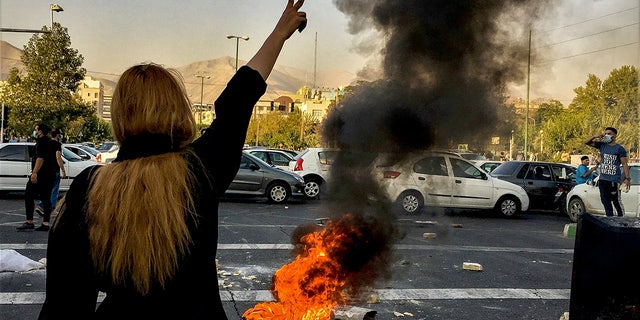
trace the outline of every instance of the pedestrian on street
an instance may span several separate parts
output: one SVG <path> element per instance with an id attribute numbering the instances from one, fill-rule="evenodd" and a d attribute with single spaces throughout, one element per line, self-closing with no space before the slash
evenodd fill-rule
<path id="1" fill-rule="evenodd" d="M 616 142 L 618 130 L 612 127 L 606 127 L 603 133 L 597 134 L 587 139 L 585 144 L 600 150 L 600 170 L 598 182 L 601 200 L 605 210 L 606 216 L 613 216 L 613 207 L 615 207 L 618 216 L 624 216 L 624 209 L 620 200 L 620 190 L 621 184 L 628 188 L 630 183 L 630 173 L 627 161 L 627 153 L 624 147 Z"/>
<path id="2" fill-rule="evenodd" d="M 600 164 L 597 163 L 591 168 L 588 167 L 589 163 L 589 156 L 581 156 L 581 164 L 577 167 L 576 174 L 576 184 L 582 184 L 587 182 L 587 181 L 595 179 L 596 175 L 595 172 Z"/>
<path id="3" fill-rule="evenodd" d="M 219 293 L 216 264 L 218 209 L 219 198 L 230 184 L 239 168 L 245 137 L 254 106 L 266 90 L 266 81 L 286 40 L 298 29 L 302 30 L 306 22 L 306 13 L 299 11 L 305 0 L 288 0 L 286 7 L 275 28 L 249 62 L 237 71 L 215 103 L 216 118 L 203 135 L 194 140 L 198 133 L 188 97 L 178 73 L 151 63 L 133 66 L 122 74 L 114 90 L 111 107 L 113 132 L 121 147 L 117 158 L 109 165 L 87 168 L 75 178 L 60 205 L 60 211 L 48 238 L 46 296 L 39 319 L 227 319 Z M 103 300 L 96 309 L 98 292 L 106 293 Z"/>
<path id="4" fill-rule="evenodd" d="M 23 224 L 16 228 L 19 231 L 33 230 L 40 231 L 48 231 L 50 218 L 52 209 L 51 198 L 51 194 L 55 181 L 57 166 L 52 142 L 48 136 L 50 129 L 45 123 L 36 124 L 32 137 L 36 138 L 35 155 L 32 160 L 32 172 L 26 185 L 25 194 L 25 200 L 26 220 Z M 43 202 L 43 218 L 42 225 L 37 228 L 34 225 L 33 220 L 35 205 L 34 201 L 38 199 Z"/>
<path id="5" fill-rule="evenodd" d="M 50 199 L 51 199 L 52 212 L 56 207 L 59 195 L 59 191 L 60 179 L 63 179 L 67 177 L 63 159 L 62 158 L 62 145 L 60 141 L 61 135 L 60 130 L 56 129 L 51 132 L 51 139 L 52 147 L 55 152 L 56 162 L 58 166 L 58 170 L 56 170 L 56 176 Z M 34 210 L 41 216 L 44 216 L 43 202 L 41 200 Z"/>

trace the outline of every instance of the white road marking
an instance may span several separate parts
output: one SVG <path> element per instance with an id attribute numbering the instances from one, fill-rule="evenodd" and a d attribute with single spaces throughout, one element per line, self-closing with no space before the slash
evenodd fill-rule
<path id="1" fill-rule="evenodd" d="M 570 296 L 570 289 L 532 289 L 510 288 L 451 288 L 449 289 L 381 289 L 375 291 L 380 301 L 417 300 L 447 300 L 508 299 L 531 300 L 568 300 Z M 274 301 L 270 291 L 266 290 L 236 291 L 229 291 L 221 290 L 220 295 L 223 302 L 239 301 L 248 302 L 253 302 Z M 0 305 L 18 305 L 41 304 L 44 302 L 45 292 L 11 292 L 9 293 L 0 293 Z M 98 303 L 104 299 L 104 294 L 100 294 L 98 298 Z"/>

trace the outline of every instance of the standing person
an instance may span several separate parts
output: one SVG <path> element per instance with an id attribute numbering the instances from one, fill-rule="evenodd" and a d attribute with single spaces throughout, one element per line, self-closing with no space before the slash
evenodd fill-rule
<path id="1" fill-rule="evenodd" d="M 589 156 L 581 156 L 581 164 L 577 167 L 576 174 L 576 184 L 582 184 L 587 182 L 587 181 L 595 179 L 596 175 L 594 172 L 598 169 L 599 163 L 597 163 L 591 168 L 588 167 L 589 161 Z"/>
<path id="2" fill-rule="evenodd" d="M 107 166 L 95 166 L 85 170 L 75 178 L 64 198 L 54 226 L 49 235 L 47 257 L 46 298 L 38 319 L 227 319 L 219 294 L 215 257 L 217 244 L 218 200 L 232 181 L 240 165 L 242 149 L 253 107 L 265 92 L 267 79 L 285 42 L 295 31 L 306 23 L 306 13 L 298 11 L 305 0 L 289 1 L 275 28 L 249 62 L 237 71 L 215 103 L 216 117 L 204 134 L 193 141 L 197 133 L 196 123 L 182 82 L 175 73 L 155 64 L 144 64 L 131 67 L 121 75 L 113 94 L 111 110 L 113 132 L 121 147 L 117 159 Z M 107 294 L 97 309 L 96 304 L 99 290 Z"/>
<path id="3" fill-rule="evenodd" d="M 617 133 L 617 129 L 610 127 L 606 127 L 604 133 L 594 135 L 586 140 L 585 144 L 600 150 L 600 171 L 598 183 L 600 192 L 600 196 L 607 216 L 613 216 L 613 206 L 616 210 L 619 217 L 624 216 L 624 210 L 621 204 L 620 197 L 620 183 L 624 184 L 628 187 L 630 183 L 630 173 L 627 161 L 627 152 L 621 145 L 616 143 Z"/>
<path id="4" fill-rule="evenodd" d="M 58 166 L 56 171 L 56 175 L 50 198 L 51 200 L 52 212 L 56 205 L 58 200 L 59 192 L 60 179 L 63 179 L 67 177 L 62 156 L 62 145 L 60 141 L 61 135 L 60 130 L 56 129 L 51 132 L 52 139 L 51 137 L 52 148 L 55 153 L 56 162 Z M 41 216 L 44 216 L 43 202 L 41 200 L 40 203 L 36 206 L 35 211 L 37 213 Z"/>
<path id="5" fill-rule="evenodd" d="M 26 220 L 22 225 L 16 228 L 19 231 L 31 230 L 42 231 L 48 231 L 50 218 L 52 209 L 51 198 L 51 194 L 55 181 L 57 164 L 55 158 L 55 153 L 53 150 L 51 141 L 48 136 L 50 129 L 46 124 L 41 123 L 36 126 L 33 135 L 36 139 L 35 154 L 32 160 L 32 172 L 27 183 L 25 191 L 25 198 Z M 43 221 L 41 226 L 35 228 L 33 221 L 35 202 L 36 198 L 43 202 Z"/>

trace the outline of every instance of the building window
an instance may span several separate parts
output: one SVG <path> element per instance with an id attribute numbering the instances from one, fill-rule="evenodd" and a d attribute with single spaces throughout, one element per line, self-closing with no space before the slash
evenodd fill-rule
<path id="1" fill-rule="evenodd" d="M 98 98 L 98 93 L 94 93 L 94 98 L 98 99 L 96 98 Z"/>

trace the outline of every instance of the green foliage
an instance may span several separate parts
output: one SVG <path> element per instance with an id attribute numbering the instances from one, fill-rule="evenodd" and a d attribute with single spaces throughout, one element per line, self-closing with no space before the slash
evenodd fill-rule
<path id="1" fill-rule="evenodd" d="M 309 147 L 314 147 L 319 146 L 318 128 L 318 120 L 309 115 L 302 113 L 297 107 L 295 111 L 287 115 L 283 115 L 277 112 L 272 112 L 265 114 L 254 116 L 251 120 L 245 142 L 250 145 L 257 145 L 265 147 L 278 148 L 278 147 L 295 150 L 300 150 Z"/>
<path id="2" fill-rule="evenodd" d="M 544 124 L 544 143 L 546 156 L 552 159 L 556 155 L 564 150 L 571 152 L 575 150 L 578 153 L 592 153 L 594 150 L 584 145 L 584 141 L 589 137 L 597 133 L 603 132 L 605 127 L 611 126 L 618 129 L 619 137 L 617 141 L 629 151 L 637 150 L 640 138 L 639 98 L 638 93 L 638 70 L 632 66 L 624 66 L 612 71 L 607 79 L 603 81 L 594 75 L 588 75 L 585 85 L 574 89 L 576 95 L 568 107 L 562 110 L 558 110 L 559 102 L 554 106 L 545 105 L 539 109 L 538 115 Z"/>
<path id="3" fill-rule="evenodd" d="M 94 108 L 80 100 L 75 94 L 80 81 L 84 78 L 86 71 L 82 66 L 84 59 L 76 49 L 71 48 L 71 42 L 67 28 L 62 28 L 59 23 L 54 23 L 52 29 L 42 28 L 49 33 L 34 34 L 24 48 L 21 59 L 25 66 L 25 74 L 21 73 L 18 69 L 11 70 L 6 85 L 1 93 L 3 101 L 9 108 L 9 116 L 7 128 L 8 135 L 28 136 L 33 129 L 34 125 L 41 122 L 56 128 L 61 128 L 70 139 L 96 140 L 101 136 L 110 136 L 109 131 L 104 131 L 104 124 L 100 125 Z"/>

